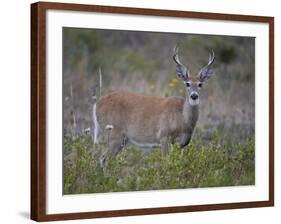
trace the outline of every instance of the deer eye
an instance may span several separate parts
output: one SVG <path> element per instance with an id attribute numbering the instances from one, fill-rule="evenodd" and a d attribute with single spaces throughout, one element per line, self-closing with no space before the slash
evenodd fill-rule
<path id="1" fill-rule="evenodd" d="M 202 87 L 202 83 L 198 83 L 198 87 L 201 88 Z"/>
<path id="2" fill-rule="evenodd" d="M 190 87 L 190 83 L 188 82 L 185 83 L 187 87 Z"/>

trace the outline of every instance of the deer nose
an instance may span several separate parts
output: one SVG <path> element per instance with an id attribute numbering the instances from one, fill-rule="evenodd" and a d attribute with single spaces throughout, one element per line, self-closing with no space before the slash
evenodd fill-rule
<path id="1" fill-rule="evenodd" d="M 198 94 L 196 93 L 192 93 L 190 96 L 192 100 L 194 100 L 198 99 Z"/>

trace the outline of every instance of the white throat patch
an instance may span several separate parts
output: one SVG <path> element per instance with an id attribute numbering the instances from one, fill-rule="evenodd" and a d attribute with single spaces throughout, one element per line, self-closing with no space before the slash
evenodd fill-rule
<path id="1" fill-rule="evenodd" d="M 199 98 L 195 100 L 192 100 L 189 96 L 189 104 L 192 106 L 198 105 L 200 101 Z"/>

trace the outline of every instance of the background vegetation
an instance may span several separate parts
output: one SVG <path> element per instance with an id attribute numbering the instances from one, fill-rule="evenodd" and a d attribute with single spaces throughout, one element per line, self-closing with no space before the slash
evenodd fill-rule
<path id="1" fill-rule="evenodd" d="M 254 153 L 255 123 L 255 62 L 255 45 L 254 38 L 244 37 L 218 36 L 162 33 L 64 28 L 63 33 L 63 90 L 64 102 L 63 106 L 64 148 L 64 194 L 101 192 L 163 189 L 243 185 L 251 185 L 255 183 L 255 157 Z M 162 156 L 159 149 L 141 150 L 133 146 L 129 145 L 115 158 L 110 159 L 107 169 L 103 171 L 99 166 L 99 157 L 102 151 L 106 150 L 106 145 L 94 145 L 92 139 L 93 122 L 92 118 L 93 96 L 99 96 L 99 68 L 102 74 L 102 96 L 112 90 L 123 89 L 148 95 L 169 96 L 173 95 L 184 96 L 184 85 L 176 78 L 175 65 L 172 59 L 173 48 L 177 44 L 180 49 L 180 56 L 183 63 L 189 67 L 191 74 L 195 76 L 203 65 L 207 63 L 209 50 L 213 49 L 216 54 L 216 61 L 214 65 L 214 75 L 202 90 L 200 98 L 200 116 L 190 145 L 183 151 L 176 145 L 170 146 L 169 154 Z"/>

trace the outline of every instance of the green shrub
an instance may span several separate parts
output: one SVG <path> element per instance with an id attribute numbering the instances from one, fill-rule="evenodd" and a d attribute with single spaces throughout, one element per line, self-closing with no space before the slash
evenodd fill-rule
<path id="1" fill-rule="evenodd" d="M 110 158 L 106 168 L 102 169 L 99 164 L 99 158 L 102 152 L 107 149 L 106 145 L 94 145 L 90 135 L 81 135 L 73 139 L 69 137 L 64 137 L 64 194 L 131 191 L 138 191 L 162 189 L 172 189 L 187 188 L 250 185 L 255 184 L 255 172 L 254 137 L 242 143 L 234 143 L 228 140 L 224 137 L 220 138 L 218 134 L 214 134 L 212 140 L 207 143 L 202 143 L 195 138 L 187 148 L 183 150 L 177 145 L 170 145 L 167 155 L 162 155 L 159 148 L 152 149 L 149 153 L 131 146 L 127 146 L 121 153 L 114 158 Z"/>

